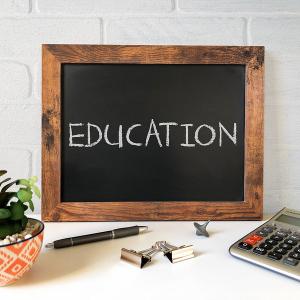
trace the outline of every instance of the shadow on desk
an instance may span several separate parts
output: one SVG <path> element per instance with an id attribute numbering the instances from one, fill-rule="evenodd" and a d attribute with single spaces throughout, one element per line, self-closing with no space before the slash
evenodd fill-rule
<path id="1" fill-rule="evenodd" d="M 43 249 L 32 269 L 11 287 L 20 287 L 24 285 L 33 285 L 40 284 L 54 280 L 58 280 L 62 278 L 67 279 L 67 277 L 71 277 L 81 274 L 86 269 L 90 268 L 91 264 L 96 264 L 103 270 L 112 265 L 112 260 L 116 260 L 110 253 L 111 242 L 106 243 L 98 243 L 56 250 L 52 249 Z"/>

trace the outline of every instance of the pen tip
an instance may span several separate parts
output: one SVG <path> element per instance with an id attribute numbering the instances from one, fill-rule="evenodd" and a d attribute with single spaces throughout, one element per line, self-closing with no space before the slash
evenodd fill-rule
<path id="1" fill-rule="evenodd" d="M 139 233 L 148 231 L 148 226 L 139 226 Z"/>
<path id="2" fill-rule="evenodd" d="M 45 248 L 50 248 L 50 249 L 54 248 L 54 243 L 47 243 L 45 246 Z"/>

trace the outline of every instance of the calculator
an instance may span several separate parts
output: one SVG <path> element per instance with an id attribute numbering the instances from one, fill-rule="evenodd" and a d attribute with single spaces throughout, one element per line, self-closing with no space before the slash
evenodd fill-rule
<path id="1" fill-rule="evenodd" d="M 268 221 L 233 244 L 229 249 L 231 255 L 238 258 L 282 274 L 293 278 L 300 281 L 300 211 L 285 208 L 280 211 Z"/>

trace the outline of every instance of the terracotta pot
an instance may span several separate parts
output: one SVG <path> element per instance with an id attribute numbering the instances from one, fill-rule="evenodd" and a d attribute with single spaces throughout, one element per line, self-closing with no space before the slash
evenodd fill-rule
<path id="1" fill-rule="evenodd" d="M 13 283 L 23 276 L 23 274 L 30 270 L 37 257 L 40 252 L 42 246 L 43 238 L 44 224 L 40 221 L 35 219 L 29 218 L 29 221 L 33 222 L 37 222 L 40 224 L 39 229 L 31 238 L 22 241 L 0 246 L 0 286 L 8 285 Z"/>

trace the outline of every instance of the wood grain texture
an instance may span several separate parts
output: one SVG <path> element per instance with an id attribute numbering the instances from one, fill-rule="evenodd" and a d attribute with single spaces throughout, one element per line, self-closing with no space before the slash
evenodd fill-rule
<path id="1" fill-rule="evenodd" d="M 258 46 L 130 46 L 105 45 L 43 45 L 43 73 L 42 94 L 43 98 L 42 137 L 42 187 L 43 191 L 42 204 L 42 220 L 47 221 L 121 221 L 144 220 L 256 220 L 262 218 L 263 200 L 263 148 L 264 54 L 264 47 Z M 61 202 L 61 67 L 62 63 L 97 63 L 164 64 L 241 64 L 246 65 L 245 118 L 245 151 L 244 202 L 208 202 L 202 201 L 178 202 L 174 201 L 148 202 Z"/>

